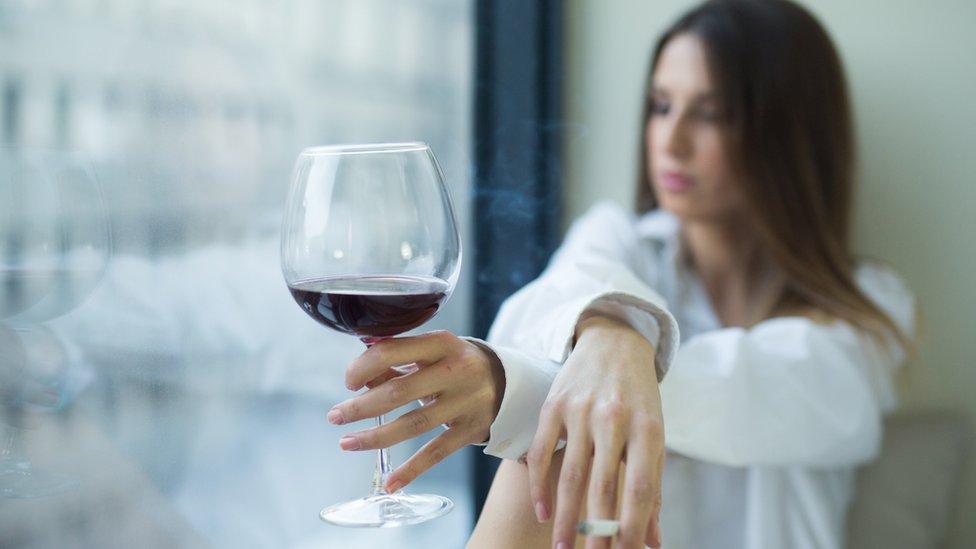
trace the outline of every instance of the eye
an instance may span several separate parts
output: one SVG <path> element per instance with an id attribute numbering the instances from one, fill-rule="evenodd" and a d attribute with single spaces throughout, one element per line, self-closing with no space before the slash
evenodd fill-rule
<path id="1" fill-rule="evenodd" d="M 710 101 L 706 103 L 699 105 L 693 112 L 694 115 L 698 120 L 711 123 L 721 121 L 723 118 L 723 114 L 719 106 Z"/>
<path id="2" fill-rule="evenodd" d="M 707 122 L 715 122 L 719 120 L 719 114 L 717 110 L 713 108 L 701 108 L 696 110 L 696 117 L 700 120 Z"/>
<path id="3" fill-rule="evenodd" d="M 657 116 L 664 115 L 668 114 L 671 105 L 667 102 L 659 99 L 652 99 L 650 109 L 651 114 Z"/>

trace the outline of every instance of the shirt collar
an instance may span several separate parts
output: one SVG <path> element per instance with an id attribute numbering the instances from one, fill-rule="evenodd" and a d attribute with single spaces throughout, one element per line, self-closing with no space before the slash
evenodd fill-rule
<path id="1" fill-rule="evenodd" d="M 697 275 L 682 259 L 683 241 L 680 237 L 680 221 L 676 216 L 662 209 L 655 209 L 641 216 L 636 222 L 636 230 L 639 237 L 653 242 L 657 246 L 660 262 L 660 284 L 667 289 L 666 293 L 669 301 L 674 307 L 673 313 L 682 327 L 682 340 L 686 339 L 696 333 L 721 328 L 722 326 Z M 686 330 L 690 325 L 695 328 Z"/>
<path id="2" fill-rule="evenodd" d="M 658 208 L 650 211 L 639 218 L 636 225 L 637 232 L 640 237 L 649 239 L 664 243 L 672 242 L 676 240 L 679 232 L 679 220 L 672 214 L 664 210 Z"/>

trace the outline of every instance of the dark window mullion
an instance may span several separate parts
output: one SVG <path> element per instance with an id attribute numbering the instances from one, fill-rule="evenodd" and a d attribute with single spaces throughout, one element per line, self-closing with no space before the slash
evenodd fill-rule
<path id="1" fill-rule="evenodd" d="M 475 334 L 484 338 L 502 300 L 540 274 L 558 241 L 560 206 L 561 94 L 562 0 L 478 0 L 476 9 L 477 29 L 475 120 L 475 148 L 476 168 L 474 221 L 476 229 L 475 267 L 477 271 L 475 294 Z M 480 512 L 498 462 L 475 449 L 474 476 L 476 517 Z"/>

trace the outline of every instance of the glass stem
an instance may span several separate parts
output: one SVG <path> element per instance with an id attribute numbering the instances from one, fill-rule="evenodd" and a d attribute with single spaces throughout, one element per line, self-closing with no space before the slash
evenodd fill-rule
<path id="1" fill-rule="evenodd" d="M 377 455 L 375 471 L 370 496 L 381 495 L 388 493 L 385 488 L 386 482 L 392 471 L 389 456 L 389 452 L 387 448 L 377 449 Z M 381 415 L 376 418 L 376 424 L 378 428 L 384 424 L 384 416 Z"/>
<path id="2" fill-rule="evenodd" d="M 383 495 L 388 493 L 385 488 L 386 482 L 392 471 L 389 455 L 389 450 L 385 448 L 377 450 L 376 467 L 375 465 L 373 480 L 370 492 L 370 496 Z M 387 338 L 383 337 L 365 337 L 361 339 L 367 348 L 380 341 Z M 380 427 L 384 425 L 384 416 L 380 415 L 376 417 L 376 426 Z"/>
<path id="3" fill-rule="evenodd" d="M 2 431 L 2 437 L 0 437 L 0 472 L 8 472 L 13 470 L 26 469 L 30 469 L 30 463 L 26 456 L 24 441 L 19 429 L 13 426 L 7 426 L 0 424 L 0 431 Z"/>

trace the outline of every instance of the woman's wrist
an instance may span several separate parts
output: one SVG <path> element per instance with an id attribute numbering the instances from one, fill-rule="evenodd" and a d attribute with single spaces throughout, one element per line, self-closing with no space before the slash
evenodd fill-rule
<path id="1" fill-rule="evenodd" d="M 598 339 L 616 344 L 630 344 L 646 348 L 653 358 L 655 351 L 654 346 L 639 332 L 629 325 L 614 318 L 600 315 L 592 315 L 578 322 L 574 339 L 574 345 L 593 339 Z"/>
<path id="2" fill-rule="evenodd" d="M 486 359 L 488 364 L 490 375 L 494 389 L 495 398 L 492 419 L 497 416 L 505 392 L 506 382 L 504 368 L 498 355 L 488 346 L 479 341 L 465 338 L 465 341 L 477 349 Z"/>

